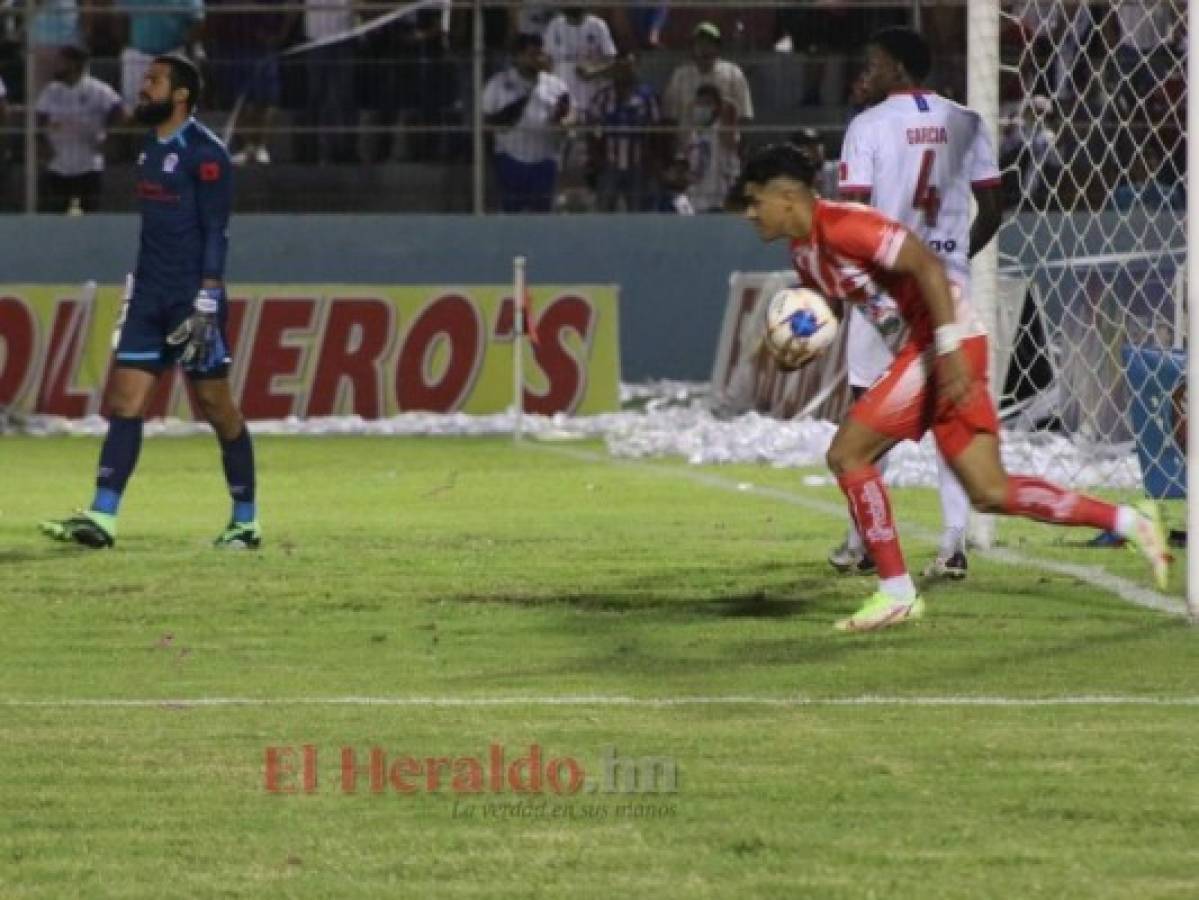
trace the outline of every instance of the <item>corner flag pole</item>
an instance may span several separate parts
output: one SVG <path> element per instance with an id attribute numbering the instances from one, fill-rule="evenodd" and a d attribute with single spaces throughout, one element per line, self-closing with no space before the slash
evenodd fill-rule
<path id="1" fill-rule="evenodd" d="M 523 427 L 523 341 L 526 325 L 524 317 L 526 290 L 526 257 L 517 255 L 514 259 L 513 284 L 513 368 L 514 388 L 513 407 L 514 413 L 513 436 L 515 442 L 521 442 Z"/>

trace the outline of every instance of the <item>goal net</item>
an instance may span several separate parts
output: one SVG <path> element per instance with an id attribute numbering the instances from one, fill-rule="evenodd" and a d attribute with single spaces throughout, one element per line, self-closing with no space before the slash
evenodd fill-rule
<path id="1" fill-rule="evenodd" d="M 1008 214 L 999 235 L 997 290 L 994 297 L 995 385 L 1013 453 L 1021 454 L 1020 468 L 1077 485 L 1145 489 L 1154 497 L 1183 496 L 1185 465 L 1178 426 L 1185 403 L 1184 314 L 1185 244 L 1186 0 L 1119 0 L 1101 4 L 1064 0 L 1004 0 L 998 13 L 998 148 Z"/>

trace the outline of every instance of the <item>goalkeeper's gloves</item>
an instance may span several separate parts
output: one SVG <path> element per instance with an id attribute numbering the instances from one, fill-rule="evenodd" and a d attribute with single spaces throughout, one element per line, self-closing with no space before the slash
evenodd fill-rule
<path id="1" fill-rule="evenodd" d="M 178 361 L 186 372 L 203 374 L 225 363 L 227 352 L 218 322 L 218 312 L 225 299 L 223 288 L 202 288 L 195 299 L 192 314 L 179 325 L 166 339 L 169 346 L 184 345 Z"/>

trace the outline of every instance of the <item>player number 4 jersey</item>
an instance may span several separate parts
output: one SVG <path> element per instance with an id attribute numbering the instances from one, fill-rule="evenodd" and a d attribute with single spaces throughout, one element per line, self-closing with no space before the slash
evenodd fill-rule
<path id="1" fill-rule="evenodd" d="M 981 119 L 974 111 L 927 91 L 898 92 L 853 118 L 844 140 L 838 183 L 842 196 L 869 200 L 871 205 L 915 233 L 939 255 L 955 281 L 968 286 L 969 272 L 968 259 L 972 188 L 998 185 L 1001 180 L 991 140 Z"/>

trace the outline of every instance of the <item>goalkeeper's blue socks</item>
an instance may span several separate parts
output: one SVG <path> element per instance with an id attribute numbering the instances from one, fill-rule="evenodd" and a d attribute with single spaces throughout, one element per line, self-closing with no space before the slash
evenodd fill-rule
<path id="1" fill-rule="evenodd" d="M 250 523 L 256 521 L 255 484 L 255 467 L 253 445 L 245 424 L 237 437 L 229 441 L 221 440 L 222 462 L 228 487 L 233 503 L 232 522 L 237 523 Z"/>
<path id="2" fill-rule="evenodd" d="M 114 518 L 117 513 L 123 492 L 137 462 L 142 441 L 143 421 L 140 417 L 127 418 L 114 415 L 109 419 L 109 428 L 103 443 L 100 455 L 95 495 L 90 510 Z"/>

